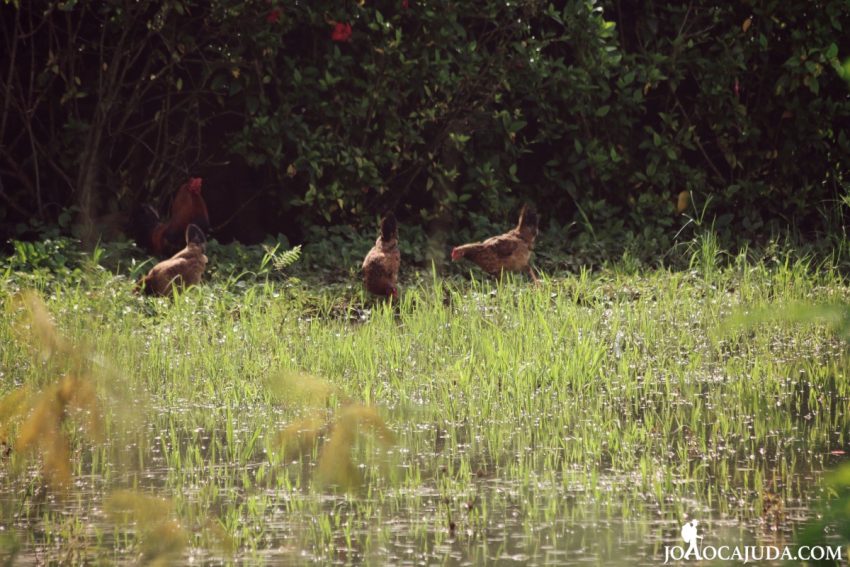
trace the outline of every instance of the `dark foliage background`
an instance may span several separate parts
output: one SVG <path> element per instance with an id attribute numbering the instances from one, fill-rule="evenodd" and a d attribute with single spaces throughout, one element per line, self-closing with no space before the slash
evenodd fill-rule
<path id="1" fill-rule="evenodd" d="M 27 238 L 52 225 L 85 238 L 115 237 L 139 202 L 153 202 L 162 209 L 188 175 L 202 175 L 217 238 L 253 242 L 280 232 L 294 242 L 326 240 L 331 252 L 361 232 L 374 234 L 377 214 L 393 207 L 407 229 L 412 261 L 437 256 L 449 240 L 481 235 L 510 225 L 522 200 L 538 204 L 549 241 L 602 257 L 633 249 L 646 259 L 656 258 L 697 226 L 712 226 L 727 247 L 788 233 L 808 239 L 842 240 L 850 158 L 850 100 L 843 61 L 850 53 L 850 6 L 845 0 L 708 2 L 622 1 L 329 1 L 224 0 L 11 2 L 0 4 L 3 55 L 0 70 L 0 238 Z M 351 24 L 347 42 L 331 38 L 336 23 Z"/>

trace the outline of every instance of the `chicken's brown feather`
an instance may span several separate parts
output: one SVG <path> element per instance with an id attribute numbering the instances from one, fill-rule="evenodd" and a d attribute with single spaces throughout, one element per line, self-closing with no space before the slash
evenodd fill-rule
<path id="1" fill-rule="evenodd" d="M 397 288 L 398 272 L 400 265 L 400 252 L 398 247 L 397 226 L 394 215 L 390 213 L 383 218 L 381 225 L 381 233 L 373 247 L 366 256 L 362 265 L 364 284 L 367 291 L 375 295 L 386 296 L 397 296 Z"/>
<path id="2" fill-rule="evenodd" d="M 506 233 L 492 237 L 482 242 L 463 245 L 453 249 L 452 254 L 453 261 L 463 258 L 470 260 L 491 275 L 497 275 L 504 271 L 520 272 L 529 270 L 529 261 L 537 233 L 537 214 L 529 207 L 523 207 L 517 227 Z"/>

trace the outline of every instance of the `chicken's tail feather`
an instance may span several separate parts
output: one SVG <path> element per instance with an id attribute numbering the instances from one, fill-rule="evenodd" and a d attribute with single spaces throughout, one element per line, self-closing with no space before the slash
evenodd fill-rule
<path id="1" fill-rule="evenodd" d="M 536 209 L 533 205 L 525 204 L 522 209 L 520 215 L 518 227 L 520 230 L 529 229 L 537 229 L 539 220 Z"/>
<path id="2" fill-rule="evenodd" d="M 206 245 L 206 238 L 204 232 L 200 227 L 195 224 L 189 224 L 186 229 L 185 233 L 186 243 L 188 245 L 192 243 L 200 245 Z"/>

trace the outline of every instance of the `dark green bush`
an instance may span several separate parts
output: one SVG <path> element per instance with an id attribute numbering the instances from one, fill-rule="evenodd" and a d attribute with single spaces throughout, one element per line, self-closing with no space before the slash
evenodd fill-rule
<path id="1" fill-rule="evenodd" d="M 333 238 L 320 227 L 342 223 L 358 233 L 371 233 L 381 210 L 395 208 L 405 224 L 417 227 L 415 259 L 425 262 L 453 241 L 510 225 L 521 201 L 537 202 L 547 228 L 561 232 L 563 248 L 617 255 L 630 248 L 645 259 L 655 257 L 699 226 L 713 225 L 727 246 L 789 230 L 804 237 L 843 236 L 841 200 L 848 185 L 850 103 L 841 60 L 850 54 L 850 6 L 844 1 L 647 2 L 597 1 L 535 2 L 328 1 L 293 3 L 262 0 L 17 3 L 6 0 L 0 9 L 7 53 L 0 74 L 4 103 L 0 120 L 0 218 L 7 236 L 20 233 L 16 222 L 55 223 L 63 209 L 78 207 L 78 225 L 102 220 L 151 199 L 162 204 L 188 173 L 202 171 L 213 194 L 212 214 L 221 225 L 249 199 L 260 199 L 263 219 L 235 216 L 231 224 L 261 223 L 266 233 Z M 351 36 L 339 42 L 331 36 L 336 23 L 350 23 Z M 682 191 L 692 196 L 683 212 L 676 206 Z"/>

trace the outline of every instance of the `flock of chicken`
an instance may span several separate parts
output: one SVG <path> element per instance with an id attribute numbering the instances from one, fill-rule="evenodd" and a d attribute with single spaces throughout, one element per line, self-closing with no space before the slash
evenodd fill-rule
<path id="1" fill-rule="evenodd" d="M 168 220 L 163 222 L 154 208 L 146 206 L 136 220 L 137 238 L 140 244 L 159 256 L 168 255 L 172 256 L 156 264 L 138 283 L 137 290 L 152 295 L 170 296 L 172 289 L 196 284 L 200 282 L 208 260 L 205 253 L 206 233 L 209 229 L 209 218 L 206 205 L 201 194 L 202 178 L 192 178 L 179 188 L 172 202 Z M 452 262 L 464 258 L 476 264 L 489 274 L 497 276 L 504 271 L 527 272 L 536 283 L 537 279 L 528 261 L 538 232 L 538 216 L 531 207 L 523 206 L 517 226 L 508 232 L 483 241 L 455 247 L 451 252 Z M 398 275 L 401 259 L 398 243 L 398 225 L 394 214 L 390 212 L 383 217 L 378 238 L 362 264 L 364 286 L 369 293 L 390 299 L 398 300 Z"/>

